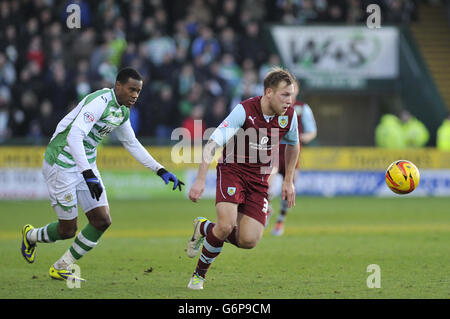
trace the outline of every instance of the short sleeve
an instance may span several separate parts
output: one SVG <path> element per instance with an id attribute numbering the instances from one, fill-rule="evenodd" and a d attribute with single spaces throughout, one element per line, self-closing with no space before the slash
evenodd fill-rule
<path id="1" fill-rule="evenodd" d="M 244 108 L 242 104 L 238 104 L 214 131 L 211 136 L 210 139 L 214 140 L 220 147 L 226 144 L 230 138 L 234 136 L 239 129 L 244 125 L 245 121 L 246 113 Z"/>
<path id="2" fill-rule="evenodd" d="M 287 134 L 286 133 L 279 143 L 283 144 L 287 144 L 294 145 L 298 144 L 299 140 L 298 129 L 298 123 L 296 115 L 294 111 L 294 115 L 292 118 L 292 122 L 289 130 Z"/>

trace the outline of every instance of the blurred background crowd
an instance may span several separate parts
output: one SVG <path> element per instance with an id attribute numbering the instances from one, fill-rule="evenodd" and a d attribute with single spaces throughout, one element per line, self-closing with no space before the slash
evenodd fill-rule
<path id="1" fill-rule="evenodd" d="M 28 0 L 16 1 L 0 0 L 0 144 L 16 137 L 29 138 L 37 143 L 46 143 L 54 131 L 57 122 L 87 94 L 100 88 L 113 86 L 116 73 L 122 66 L 133 66 L 144 76 L 144 88 L 130 118 L 137 135 L 167 140 L 175 127 L 192 128 L 193 119 L 203 119 L 205 127 L 216 127 L 230 110 L 231 106 L 248 97 L 262 94 L 262 78 L 270 67 L 281 63 L 279 57 L 271 52 L 263 36 L 263 27 L 270 23 L 297 24 L 329 23 L 352 24 L 365 23 L 367 16 L 365 9 L 369 3 L 378 3 L 382 9 L 383 23 L 407 23 L 418 18 L 415 1 L 397 0 L 371 1 L 359 0 L 175 0 L 82 1 Z M 71 3 L 78 3 L 81 9 L 81 29 L 71 29 L 66 26 L 66 6 Z"/>

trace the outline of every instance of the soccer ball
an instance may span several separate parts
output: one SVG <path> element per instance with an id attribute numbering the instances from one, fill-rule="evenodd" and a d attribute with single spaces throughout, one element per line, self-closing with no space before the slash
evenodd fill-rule
<path id="1" fill-rule="evenodd" d="M 390 165 L 387 169 L 385 176 L 385 180 L 388 187 L 394 192 L 398 194 L 407 194 L 411 192 L 418 186 L 420 179 L 420 175 L 419 171 L 415 165 L 411 162 L 406 160 L 397 160 Z"/>

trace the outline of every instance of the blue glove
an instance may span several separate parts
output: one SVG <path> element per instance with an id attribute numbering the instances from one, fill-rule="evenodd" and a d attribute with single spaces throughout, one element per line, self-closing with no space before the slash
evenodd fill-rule
<path id="1" fill-rule="evenodd" d="M 163 168 L 162 168 L 157 171 L 157 175 L 161 177 L 165 183 L 167 185 L 171 180 L 174 184 L 173 189 L 174 190 L 178 187 L 181 192 L 182 188 L 182 184 L 183 185 L 185 184 L 180 180 L 178 180 L 176 176 L 172 173 Z"/>
<path id="2" fill-rule="evenodd" d="M 82 174 L 86 182 L 91 194 L 92 198 L 96 198 L 98 202 L 103 190 L 103 189 L 99 179 L 97 178 L 91 169 L 90 169 L 83 171 Z"/>

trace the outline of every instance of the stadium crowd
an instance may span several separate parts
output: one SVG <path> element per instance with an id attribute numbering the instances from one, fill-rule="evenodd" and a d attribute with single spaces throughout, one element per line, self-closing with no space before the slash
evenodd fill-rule
<path id="1" fill-rule="evenodd" d="M 15 1 L 0 0 L 0 144 L 12 137 L 27 137 L 39 143 L 47 142 L 59 120 L 87 94 L 100 88 L 113 86 L 116 73 L 122 66 L 133 66 L 144 76 L 144 89 L 131 115 L 132 125 L 139 136 L 151 136 L 164 140 L 169 138 L 173 128 L 183 126 L 192 130 L 194 119 L 203 119 L 205 127 L 215 127 L 227 114 L 231 105 L 248 97 L 262 94 L 261 79 L 271 65 L 280 64 L 279 57 L 269 51 L 263 39 L 263 28 L 266 23 L 301 24 L 322 23 L 363 24 L 367 17 L 366 8 L 369 3 L 377 3 L 381 6 L 384 23 L 406 23 L 417 18 L 415 1 L 397 0 L 370 1 L 360 0 L 173 0 L 84 1 L 28 0 Z M 66 24 L 66 6 L 71 3 L 79 4 L 81 11 L 81 29 L 69 29 Z"/>

